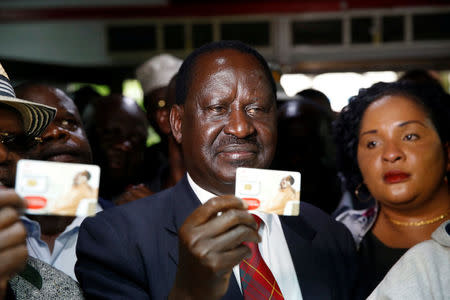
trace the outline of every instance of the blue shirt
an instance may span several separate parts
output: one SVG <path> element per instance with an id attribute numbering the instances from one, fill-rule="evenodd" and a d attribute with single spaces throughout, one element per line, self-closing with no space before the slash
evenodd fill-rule
<path id="1" fill-rule="evenodd" d="M 27 231 L 27 239 L 26 237 L 28 251 L 30 256 L 41 260 L 60 270 L 71 277 L 76 280 L 74 269 L 75 263 L 77 259 L 76 257 L 75 250 L 80 226 L 85 217 L 76 217 L 71 224 L 67 226 L 65 230 L 56 238 L 53 250 L 51 254 L 47 243 L 41 239 L 41 229 L 39 223 L 30 219 L 25 216 L 21 216 L 21 219 Z"/>

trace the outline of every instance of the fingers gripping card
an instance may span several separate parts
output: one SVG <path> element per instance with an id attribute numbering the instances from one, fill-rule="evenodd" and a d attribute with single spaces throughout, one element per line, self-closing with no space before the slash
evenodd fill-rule
<path id="1" fill-rule="evenodd" d="M 30 214 L 49 215 L 80 216 L 87 216 L 95 214 L 97 207 L 98 191 L 100 175 L 100 168 L 95 165 L 29 160 L 20 160 L 17 165 L 16 180 L 15 189 L 19 196 L 25 199 L 27 203 L 26 213 Z"/>
<path id="2" fill-rule="evenodd" d="M 301 176 L 299 172 L 248 168 L 238 168 L 236 174 L 235 196 L 240 198 L 247 202 L 249 210 L 256 210 L 268 213 L 275 213 L 281 215 L 298 215 L 300 207 L 300 184 Z"/>

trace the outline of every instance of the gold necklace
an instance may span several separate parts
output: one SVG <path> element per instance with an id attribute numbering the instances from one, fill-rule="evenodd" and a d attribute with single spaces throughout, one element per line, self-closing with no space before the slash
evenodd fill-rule
<path id="1" fill-rule="evenodd" d="M 411 222 L 406 222 L 400 221 L 393 219 L 385 214 L 386 217 L 393 223 L 397 225 L 404 226 L 422 226 L 434 223 L 444 219 L 445 218 L 449 215 L 450 211 L 450 209 L 444 213 L 436 217 L 426 220 L 417 221 Z"/>

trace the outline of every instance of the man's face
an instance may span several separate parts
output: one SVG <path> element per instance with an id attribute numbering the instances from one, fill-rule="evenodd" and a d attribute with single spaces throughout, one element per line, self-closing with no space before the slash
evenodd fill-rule
<path id="1" fill-rule="evenodd" d="M 158 123 L 158 119 L 157 115 L 158 111 L 163 110 L 168 110 L 168 105 L 166 97 L 167 95 L 167 86 L 163 87 L 157 88 L 145 95 L 144 100 L 144 104 L 147 114 L 147 120 L 157 133 L 161 135 L 161 130 Z"/>
<path id="2" fill-rule="evenodd" d="M 184 106 L 175 108 L 172 112 L 176 116 L 176 111 L 180 112 L 181 127 L 177 130 L 177 122 L 172 120 L 172 130 L 178 142 L 182 143 L 183 152 L 188 171 L 196 183 L 205 189 L 216 194 L 229 194 L 234 193 L 235 174 L 238 167 L 266 168 L 270 163 L 274 154 L 276 142 L 276 107 L 274 95 L 271 91 L 270 84 L 259 62 L 251 55 L 228 49 L 203 54 L 199 56 L 193 70 L 193 77 Z"/>
<path id="3" fill-rule="evenodd" d="M 102 168 L 105 168 L 111 178 L 116 179 L 133 176 L 140 169 L 144 159 L 144 155 L 146 147 L 147 131 L 147 122 L 144 114 L 132 99 L 126 98 L 119 96 L 111 96 L 108 105 L 97 106 L 95 115 L 96 119 L 96 154 L 102 162 Z"/>
<path id="4" fill-rule="evenodd" d="M 12 150 L 9 146 L 5 140 L 4 143 L 0 143 L 0 183 L 6 186 L 12 187 L 14 183 L 15 172 L 15 168 L 17 161 L 21 158 L 22 154 L 18 151 Z M 24 131 L 23 124 L 20 117 L 18 113 L 4 107 L 0 105 L 0 134 L 4 135 L 0 137 L 0 141 L 9 137 L 14 136 L 23 135 Z"/>
<path id="5" fill-rule="evenodd" d="M 61 162 L 88 163 L 92 163 L 92 156 L 90 147 L 77 109 L 72 100 L 61 91 L 47 86 L 36 85 L 23 91 L 18 91 L 17 95 L 24 99 L 43 104 L 57 108 L 57 113 L 55 118 L 43 134 L 42 137 L 43 142 L 37 146 L 30 156 L 36 159 Z"/>

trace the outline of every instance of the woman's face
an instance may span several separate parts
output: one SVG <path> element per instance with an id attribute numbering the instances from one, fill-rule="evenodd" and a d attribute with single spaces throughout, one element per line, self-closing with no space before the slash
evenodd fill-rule
<path id="1" fill-rule="evenodd" d="M 434 125 L 421 106 L 412 100 L 402 96 L 385 96 L 372 103 L 364 113 L 361 124 L 357 154 L 358 164 L 362 174 L 364 182 L 375 199 L 382 204 L 392 207 L 415 207 L 431 198 L 439 189 L 446 185 L 444 181 L 445 172 L 450 169 L 450 165 L 448 161 L 449 149 L 444 149 Z"/>
<path id="2" fill-rule="evenodd" d="M 75 184 L 79 185 L 87 182 L 88 181 L 87 177 L 83 174 L 77 174 L 74 181 L 75 181 Z"/>

